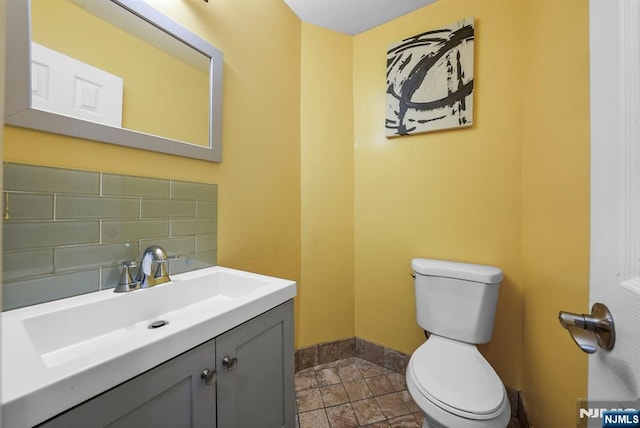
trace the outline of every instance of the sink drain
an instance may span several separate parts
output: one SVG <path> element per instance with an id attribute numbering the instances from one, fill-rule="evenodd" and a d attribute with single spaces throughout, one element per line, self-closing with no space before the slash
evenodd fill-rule
<path id="1" fill-rule="evenodd" d="M 165 320 L 159 320 L 151 323 L 148 327 L 150 329 L 156 329 L 164 326 L 169 324 L 169 322 Z"/>

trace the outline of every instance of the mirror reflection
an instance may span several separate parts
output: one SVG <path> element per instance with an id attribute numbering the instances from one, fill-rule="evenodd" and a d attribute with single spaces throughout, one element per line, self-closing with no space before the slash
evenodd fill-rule
<path id="1" fill-rule="evenodd" d="M 210 148 L 210 58 L 112 2 L 103 0 L 31 0 L 31 76 L 32 108 L 112 126 L 124 128 Z"/>

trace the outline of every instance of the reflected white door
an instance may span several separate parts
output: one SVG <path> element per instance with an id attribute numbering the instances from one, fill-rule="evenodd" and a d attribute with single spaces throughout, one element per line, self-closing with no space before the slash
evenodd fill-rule
<path id="1" fill-rule="evenodd" d="M 640 400 L 640 2 L 636 0 L 590 0 L 591 119 L 591 253 L 590 304 L 601 302 L 608 306 L 614 319 L 617 337 L 614 349 L 610 351 L 600 349 L 589 357 L 589 402 L 604 401 L 612 407 Z M 593 420 L 589 426 L 602 426 Z"/>
<path id="2" fill-rule="evenodd" d="M 110 73 L 46 47 L 33 42 L 31 42 L 31 88 L 32 96 L 31 100 L 33 108 L 113 126 L 122 127 L 123 95 L 123 79 Z"/>

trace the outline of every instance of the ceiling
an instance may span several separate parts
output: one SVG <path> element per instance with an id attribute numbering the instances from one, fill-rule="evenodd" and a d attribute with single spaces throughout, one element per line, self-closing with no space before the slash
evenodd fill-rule
<path id="1" fill-rule="evenodd" d="M 295 12 L 302 21 L 350 35 L 354 35 L 374 27 L 422 7 L 437 0 L 284 0 L 287 5 Z"/>

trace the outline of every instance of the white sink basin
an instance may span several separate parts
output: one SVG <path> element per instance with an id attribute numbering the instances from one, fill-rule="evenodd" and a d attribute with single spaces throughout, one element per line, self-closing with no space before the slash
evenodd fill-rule
<path id="1" fill-rule="evenodd" d="M 193 272 L 182 276 L 176 276 L 171 285 L 155 287 L 125 294 L 111 293 L 94 301 L 86 302 L 80 299 L 76 302 L 67 301 L 61 308 L 22 318 L 22 323 L 37 353 L 42 359 L 45 367 L 53 367 L 71 362 L 91 353 L 108 348 L 139 334 L 147 335 L 151 334 L 146 330 L 152 321 L 161 320 L 177 319 L 197 309 L 194 305 L 206 306 L 232 304 L 234 300 L 268 289 L 270 282 L 264 279 L 250 278 L 237 272 L 225 272 L 218 269 Z"/>
<path id="2" fill-rule="evenodd" d="M 3 425 L 14 427 L 34 425 L 230 329 L 294 297 L 296 293 L 296 282 L 220 267 L 213 267 L 173 276 L 171 282 L 146 289 L 125 293 L 114 293 L 110 290 L 84 295 L 5 312 L 1 314 L 2 336 L 2 411 Z M 166 321 L 165 326 L 153 329 L 148 327 L 155 321 Z"/>

